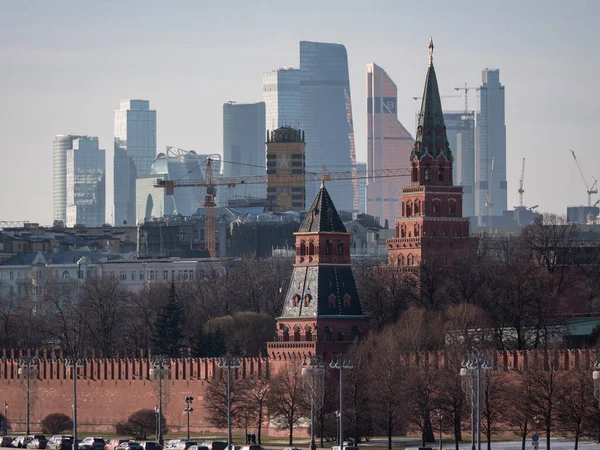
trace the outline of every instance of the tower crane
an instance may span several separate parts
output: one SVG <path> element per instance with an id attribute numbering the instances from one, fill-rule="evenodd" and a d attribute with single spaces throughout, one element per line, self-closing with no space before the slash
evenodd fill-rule
<path id="1" fill-rule="evenodd" d="M 302 179 L 306 182 L 324 181 L 351 180 L 358 178 L 367 178 L 367 174 L 358 177 L 354 171 L 330 172 L 323 168 L 321 173 L 308 172 L 303 174 L 244 176 L 214 178 L 212 168 L 212 160 L 208 157 L 205 174 L 205 180 L 201 182 L 189 181 L 178 181 L 157 179 L 155 188 L 165 188 L 165 195 L 173 195 L 174 188 L 185 187 L 205 187 L 207 191 L 204 204 L 205 212 L 205 247 L 212 257 L 216 257 L 216 235 L 215 226 L 216 206 L 215 199 L 217 186 L 234 187 L 241 184 L 267 184 L 267 176 L 269 182 L 286 181 Z M 409 168 L 399 168 L 397 169 L 389 169 L 373 170 L 368 174 L 368 178 L 378 178 L 410 176 L 411 172 Z"/>
<path id="2" fill-rule="evenodd" d="M 524 179 L 525 159 L 524 157 L 522 160 L 522 165 L 521 176 L 519 182 L 519 187 L 518 191 L 519 195 L 519 208 L 522 209 L 523 207 L 523 197 L 524 191 L 523 187 Z"/>
<path id="3" fill-rule="evenodd" d="M 579 172 L 586 188 L 588 199 L 587 205 L 592 207 L 591 199 L 591 195 L 593 194 L 597 194 L 598 192 L 597 185 L 597 181 L 594 177 L 594 182 L 591 188 L 590 188 L 581 168 L 576 157 L 574 150 L 570 150 L 571 153 L 574 159 Z"/>
<path id="4" fill-rule="evenodd" d="M 464 87 L 460 87 L 454 88 L 456 92 L 457 91 L 464 91 L 465 105 L 465 112 L 468 112 L 468 91 L 471 90 L 479 90 L 479 87 L 474 86 L 470 86 L 469 87 L 467 83 L 465 83 Z"/>
<path id="5" fill-rule="evenodd" d="M 495 157 L 493 157 L 491 163 L 491 172 L 490 176 L 489 185 L 486 194 L 486 201 L 485 205 L 487 208 L 488 222 L 487 226 L 491 226 L 491 221 L 493 202 L 493 177 L 494 173 Z"/>
<path id="6" fill-rule="evenodd" d="M 456 98 L 461 97 L 460 95 L 441 95 L 440 98 Z M 421 96 L 416 96 L 411 98 L 413 98 L 413 100 L 421 100 L 424 98 Z"/>

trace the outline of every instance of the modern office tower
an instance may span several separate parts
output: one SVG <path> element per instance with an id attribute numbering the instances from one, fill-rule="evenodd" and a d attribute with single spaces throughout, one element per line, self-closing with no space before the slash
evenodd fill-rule
<path id="1" fill-rule="evenodd" d="M 66 151 L 66 227 L 72 227 L 80 224 L 88 227 L 97 227 L 105 223 L 105 150 L 99 148 L 98 137 L 81 136 L 72 138 L 72 148 Z"/>
<path id="2" fill-rule="evenodd" d="M 184 182 L 204 182 L 208 157 L 212 159 L 213 172 L 217 173 L 220 169 L 221 157 L 217 154 L 210 155 L 198 154 L 194 151 L 167 146 L 165 153 L 159 153 L 151 167 L 151 175 L 136 179 L 136 224 L 144 223 L 146 219 L 155 218 L 179 214 L 183 216 L 190 216 L 195 213 L 197 209 L 203 207 L 207 188 L 201 187 L 178 187 L 173 190 L 173 195 L 166 195 L 166 189 L 155 187 L 157 179 L 177 180 Z"/>
<path id="3" fill-rule="evenodd" d="M 67 151 L 72 149 L 73 139 L 80 136 L 64 135 L 58 135 L 54 137 L 53 152 L 53 220 L 62 221 L 65 225 L 66 219 L 67 192 L 66 187 L 66 163 Z"/>
<path id="4" fill-rule="evenodd" d="M 300 70 L 301 74 L 300 87 L 300 126 L 306 133 L 306 172 L 320 172 L 324 166 L 330 171 L 352 171 L 356 174 L 356 162 L 347 52 L 344 46 L 339 44 L 300 41 Z M 354 180 L 336 181 L 329 183 L 327 188 L 339 211 L 357 212 L 358 208 L 358 185 L 356 177 Z M 306 184 L 306 198 L 315 198 L 321 186 L 317 181 Z"/>
<path id="5" fill-rule="evenodd" d="M 486 204 L 488 195 L 493 203 L 490 215 L 502 215 L 503 210 L 507 210 L 506 152 L 505 99 L 505 87 L 499 83 L 499 69 L 485 69 L 482 73 L 482 84 L 480 88 L 480 115 L 477 126 L 478 138 L 476 142 L 475 173 L 475 215 L 480 216 L 485 216 L 489 213 Z M 492 174 L 492 159 L 494 163 Z"/>
<path id="6" fill-rule="evenodd" d="M 134 225 L 136 216 L 136 179 L 150 175 L 150 171 L 156 155 L 156 110 L 149 110 L 149 100 L 121 100 L 119 109 L 115 111 L 114 134 L 114 224 L 119 225 L 127 224 Z"/>
<path id="7" fill-rule="evenodd" d="M 358 192 L 358 202 L 359 206 L 358 211 L 360 213 L 366 213 L 366 204 L 367 182 L 367 163 L 357 162 L 356 165 L 357 178 Z"/>
<path id="8" fill-rule="evenodd" d="M 455 185 L 463 186 L 463 216 L 470 217 L 475 215 L 474 209 L 475 159 L 475 115 L 474 111 L 446 111 L 443 115 L 446 126 L 447 137 L 450 147 L 454 154 L 453 177 Z"/>
<path id="9" fill-rule="evenodd" d="M 265 148 L 265 136 L 266 132 L 265 115 L 265 102 L 250 104 L 239 104 L 228 102 L 223 105 L 223 176 L 250 176 L 265 175 L 266 171 Z M 257 198 L 264 199 L 266 195 L 266 186 L 259 184 L 240 185 L 223 191 L 224 199 L 229 200 L 244 198 Z"/>
<path id="10" fill-rule="evenodd" d="M 266 72 L 263 77 L 263 97 L 266 107 L 266 125 L 268 129 L 273 130 L 285 126 L 294 128 L 298 126 L 300 114 L 300 69 L 284 67 L 273 71 Z"/>
<path id="11" fill-rule="evenodd" d="M 267 205 L 269 209 L 276 212 L 295 211 L 305 211 L 305 149 L 304 134 L 301 130 L 297 130 L 290 127 L 281 127 L 273 131 L 267 132 L 266 154 L 267 162 Z"/>
<path id="12" fill-rule="evenodd" d="M 386 220 L 392 225 L 400 214 L 399 201 L 402 188 L 409 185 L 410 181 L 408 177 L 386 178 L 373 178 L 373 170 L 404 168 L 409 168 L 409 157 L 415 141 L 397 117 L 397 86 L 383 69 L 375 64 L 367 64 L 367 169 L 369 177 L 367 181 L 367 214 L 380 218 L 380 222 L 383 226 Z"/>

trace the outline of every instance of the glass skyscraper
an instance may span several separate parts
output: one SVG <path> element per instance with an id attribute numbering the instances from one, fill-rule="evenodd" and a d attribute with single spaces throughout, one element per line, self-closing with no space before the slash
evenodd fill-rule
<path id="1" fill-rule="evenodd" d="M 306 172 L 320 172 L 324 166 L 330 171 L 346 171 L 356 173 L 356 162 L 347 52 L 344 46 L 339 44 L 300 41 L 300 128 L 305 131 L 306 151 Z M 334 181 L 327 185 L 328 191 L 338 210 L 358 212 L 358 183 L 356 177 L 354 180 Z M 306 199 L 316 198 L 320 183 L 306 183 Z"/>
<path id="2" fill-rule="evenodd" d="M 222 172 L 223 176 L 247 176 L 266 175 L 266 149 L 265 145 L 266 139 L 265 102 L 249 104 L 240 104 L 229 102 L 223 105 L 223 151 Z M 243 198 L 266 198 L 266 186 L 259 184 L 240 184 L 235 187 L 229 188 L 219 188 L 222 190 L 220 198 L 224 201 Z"/>
<path id="3" fill-rule="evenodd" d="M 499 83 L 499 69 L 485 69 L 482 73 L 482 84 L 479 89 L 480 95 L 480 114 L 477 127 L 477 142 L 475 164 L 475 215 L 485 217 L 488 213 L 486 205 L 486 196 L 490 196 L 493 203 L 491 214 L 497 216 L 507 209 L 506 151 L 505 98 L 505 87 Z M 494 160 L 493 176 L 492 174 L 492 160 Z"/>
<path id="4" fill-rule="evenodd" d="M 100 227 L 105 221 L 105 150 L 99 149 L 98 138 L 94 137 L 81 136 L 72 138 L 72 148 L 66 151 L 66 226 L 71 227 L 80 224 L 89 227 Z"/>
<path id="5" fill-rule="evenodd" d="M 66 208 L 67 202 L 66 198 L 67 194 L 66 185 L 66 163 L 67 151 L 72 149 L 73 139 L 80 136 L 66 135 L 58 135 L 54 137 L 53 150 L 53 220 L 60 221 L 66 224 Z"/>
<path id="6" fill-rule="evenodd" d="M 281 127 L 285 126 L 293 128 L 297 128 L 300 120 L 300 69 L 284 67 L 273 71 L 266 72 L 263 77 L 263 99 L 265 103 L 266 113 L 266 127 L 270 130 L 275 130 Z"/>
<path id="7" fill-rule="evenodd" d="M 463 186 L 463 217 L 469 217 L 474 216 L 475 168 L 475 113 L 472 111 L 447 111 L 443 113 L 444 119 L 447 129 L 447 138 L 451 149 L 454 155 L 453 174 L 454 185 Z"/>
<path id="8" fill-rule="evenodd" d="M 116 226 L 125 224 L 134 225 L 136 217 L 136 178 L 150 176 L 150 170 L 156 155 L 156 110 L 149 110 L 149 100 L 122 100 L 119 109 L 115 111 L 114 130 L 114 222 Z"/>
<path id="9" fill-rule="evenodd" d="M 394 226 L 396 218 L 401 217 L 400 202 L 401 189 L 411 184 L 409 177 L 383 178 L 372 178 L 372 170 L 408 168 L 410 164 L 410 154 L 414 144 L 414 139 L 399 120 L 397 116 L 397 86 L 385 71 L 379 66 L 375 64 L 367 64 L 367 170 L 369 177 L 367 183 L 367 213 L 379 219 L 382 226 L 387 222 L 390 227 Z"/>

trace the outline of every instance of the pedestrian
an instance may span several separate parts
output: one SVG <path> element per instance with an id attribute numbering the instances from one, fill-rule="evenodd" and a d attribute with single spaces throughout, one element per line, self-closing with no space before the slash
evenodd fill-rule
<path id="1" fill-rule="evenodd" d="M 251 436 L 252 442 L 252 444 L 256 444 L 256 436 L 253 432 Z"/>

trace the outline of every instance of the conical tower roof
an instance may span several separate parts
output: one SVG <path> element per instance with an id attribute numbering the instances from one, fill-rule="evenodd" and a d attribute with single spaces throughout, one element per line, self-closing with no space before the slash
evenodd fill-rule
<path id="1" fill-rule="evenodd" d="M 437 159 L 440 155 L 444 155 L 447 160 L 451 160 L 452 156 L 446 134 L 446 129 L 436 75 L 433 63 L 433 51 L 434 47 L 432 39 L 430 40 L 429 47 L 429 66 L 426 78 L 424 90 L 418 124 L 417 135 L 414 148 L 411 155 L 411 161 L 415 155 L 420 160 L 428 154 L 434 159 Z"/>
<path id="2" fill-rule="evenodd" d="M 299 233 L 312 232 L 346 232 L 345 226 L 338 214 L 331 198 L 327 191 L 323 182 L 320 190 L 307 213 L 307 214 L 299 229 Z"/>

